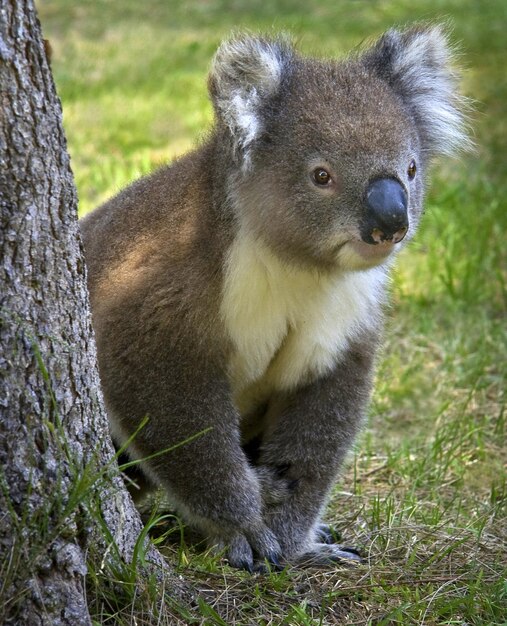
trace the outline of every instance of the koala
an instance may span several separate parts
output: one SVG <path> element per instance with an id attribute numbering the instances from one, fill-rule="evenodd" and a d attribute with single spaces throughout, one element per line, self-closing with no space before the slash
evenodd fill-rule
<path id="1" fill-rule="evenodd" d="M 423 194 L 430 161 L 435 155 L 451 155 L 466 142 L 463 106 L 452 67 L 453 55 L 443 28 L 434 25 L 387 31 L 377 42 L 344 60 L 318 60 L 300 55 L 285 37 L 237 36 L 221 44 L 212 62 L 208 84 L 215 115 L 213 127 L 197 149 L 128 187 L 81 221 L 100 373 L 113 438 L 120 446 L 129 440 L 129 457 L 140 460 L 142 492 L 161 485 L 183 518 L 226 555 L 231 566 L 252 570 L 267 561 L 275 566 L 311 561 L 317 564 L 359 558 L 356 551 L 333 543 L 321 517 L 337 473 L 360 428 L 371 391 L 375 356 L 380 343 L 389 269 L 400 249 L 416 230 L 422 212 Z"/>

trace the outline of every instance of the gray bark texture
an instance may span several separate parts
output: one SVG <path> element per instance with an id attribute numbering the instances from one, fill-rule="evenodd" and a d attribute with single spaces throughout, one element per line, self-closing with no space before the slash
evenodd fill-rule
<path id="1" fill-rule="evenodd" d="M 78 231 L 75 190 L 62 125 L 62 117 L 32 0 L 0 0 L 0 623 L 22 625 L 91 625 L 85 594 L 86 554 L 111 552 L 115 543 L 120 556 L 128 563 L 143 525 L 115 467 L 109 435 L 99 382 L 87 294 L 82 250 Z M 97 528 L 88 503 L 94 501 L 111 535 L 108 542 Z M 164 570 L 163 559 L 152 549 L 148 557 Z"/>

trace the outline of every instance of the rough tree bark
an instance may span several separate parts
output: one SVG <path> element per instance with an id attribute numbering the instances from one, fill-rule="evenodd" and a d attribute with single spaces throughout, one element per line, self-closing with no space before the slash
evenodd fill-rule
<path id="1" fill-rule="evenodd" d="M 94 462 L 97 468 L 108 463 L 113 455 L 100 389 L 90 317 L 82 251 L 78 233 L 75 190 L 62 126 L 60 102 L 57 98 L 32 0 L 0 0 L 0 393 L 0 622 L 6 624 L 31 624 L 72 625 L 91 624 L 84 593 L 85 553 L 103 540 L 83 504 L 83 478 Z M 106 480 L 90 485 L 89 490 L 100 489 L 102 514 L 123 558 L 128 562 L 142 527 L 139 516 L 117 473 L 107 472 Z M 153 549 L 149 556 L 163 567 L 163 560 Z"/>

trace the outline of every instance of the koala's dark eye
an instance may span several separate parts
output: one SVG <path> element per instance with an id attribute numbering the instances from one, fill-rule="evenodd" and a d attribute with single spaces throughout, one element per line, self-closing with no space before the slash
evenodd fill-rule
<path id="1" fill-rule="evenodd" d="M 417 169 L 415 160 L 413 159 L 412 159 L 409 164 L 407 172 L 409 180 L 413 180 L 416 174 Z"/>
<path id="2" fill-rule="evenodd" d="M 323 168 L 316 168 L 313 173 L 313 180 L 317 185 L 324 186 L 328 185 L 331 181 L 331 175 Z"/>

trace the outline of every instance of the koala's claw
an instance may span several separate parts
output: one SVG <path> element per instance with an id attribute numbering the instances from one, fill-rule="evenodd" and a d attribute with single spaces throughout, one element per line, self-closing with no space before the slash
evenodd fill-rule
<path id="1" fill-rule="evenodd" d="M 279 553 L 271 553 L 267 555 L 266 555 L 265 559 L 270 565 L 274 566 L 274 569 L 280 571 L 284 568 L 283 567 L 280 562 L 280 558 L 281 558 Z"/>
<path id="2" fill-rule="evenodd" d="M 259 562 L 255 564 L 254 569 L 254 573 L 267 574 L 271 572 L 278 572 L 283 570 L 284 566 L 280 562 L 280 555 L 276 554 L 266 556 L 263 562 Z"/>
<path id="3" fill-rule="evenodd" d="M 276 537 L 267 527 L 262 527 L 244 534 L 237 534 L 227 541 L 221 540 L 215 542 L 216 547 L 226 547 L 226 557 L 231 567 L 238 569 L 246 570 L 251 573 L 259 570 L 254 566 L 255 560 L 262 561 L 264 560 L 276 569 L 281 569 L 280 561 L 281 557 L 281 553 L 280 546 Z"/>
<path id="4" fill-rule="evenodd" d="M 359 558 L 358 559 L 362 561 L 364 559 L 363 558 L 359 550 L 353 547 L 348 547 L 342 546 L 341 549 L 344 552 L 349 554 L 350 555 L 354 555 Z M 351 556 L 347 557 L 351 559 Z"/>
<path id="5" fill-rule="evenodd" d="M 253 567 L 253 563 L 252 563 L 248 561 L 244 561 L 240 563 L 235 567 L 238 569 L 244 570 L 250 573 L 253 573 L 254 569 Z"/>
<path id="6" fill-rule="evenodd" d="M 303 564 L 310 565 L 329 565 L 330 563 L 341 562 L 350 564 L 354 563 L 358 564 L 364 562 L 358 550 L 354 548 L 346 547 L 336 544 L 325 544 L 321 543 L 315 545 L 313 549 L 303 554 L 298 560 Z"/>
<path id="7" fill-rule="evenodd" d="M 252 572 L 254 562 L 252 549 L 249 543 L 244 536 L 238 534 L 229 541 L 226 552 L 226 556 L 230 566 L 237 569 L 240 569 Z"/>
<path id="8" fill-rule="evenodd" d="M 338 550 L 335 551 L 334 556 L 334 560 L 341 561 L 354 561 L 358 563 L 362 563 L 363 559 L 360 553 L 357 549 L 350 547 L 346 547 L 340 546 Z"/>
<path id="9" fill-rule="evenodd" d="M 269 553 L 265 555 L 263 561 L 254 562 L 254 558 L 246 558 L 242 560 L 237 558 L 237 555 L 232 554 L 229 549 L 227 559 L 230 566 L 239 569 L 244 570 L 250 573 L 261 573 L 266 574 L 270 571 L 280 571 L 284 568 L 280 563 L 280 555 L 277 553 Z"/>

